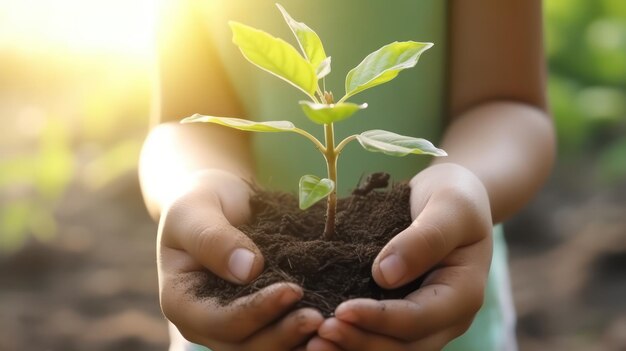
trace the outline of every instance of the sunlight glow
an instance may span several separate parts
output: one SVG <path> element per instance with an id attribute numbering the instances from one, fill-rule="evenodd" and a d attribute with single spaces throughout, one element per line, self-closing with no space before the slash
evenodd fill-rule
<path id="1" fill-rule="evenodd" d="M 0 0 L 0 50 L 10 49 L 36 53 L 52 50 L 75 54 L 112 54 L 125 56 L 146 57 L 150 55 L 152 50 L 156 5 L 157 1 L 151 0 Z"/>

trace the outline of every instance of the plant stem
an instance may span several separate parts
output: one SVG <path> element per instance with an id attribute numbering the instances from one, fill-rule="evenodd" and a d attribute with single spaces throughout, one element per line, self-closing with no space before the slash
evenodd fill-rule
<path id="1" fill-rule="evenodd" d="M 327 209 L 325 230 L 323 235 L 325 240 L 331 240 L 335 232 L 335 222 L 337 199 L 337 158 L 338 154 L 336 151 L 334 143 L 334 127 L 332 123 L 324 125 L 326 146 L 326 151 L 324 154 L 326 160 L 328 173 L 328 178 L 334 182 L 334 187 L 332 191 L 328 196 L 327 201 Z"/>
<path id="2" fill-rule="evenodd" d="M 325 155 L 326 153 L 326 148 L 321 143 L 319 140 L 309 133 L 299 128 L 294 128 L 292 131 L 305 137 L 311 141 L 312 141 L 316 148 Z"/>
<path id="3" fill-rule="evenodd" d="M 339 155 L 345 146 L 351 141 L 357 139 L 358 135 L 351 135 L 340 142 L 337 146 L 335 150 L 336 150 L 336 154 Z"/>
<path id="4" fill-rule="evenodd" d="M 336 103 L 340 104 L 338 103 L 342 103 L 350 97 L 349 95 L 345 95 Z"/>

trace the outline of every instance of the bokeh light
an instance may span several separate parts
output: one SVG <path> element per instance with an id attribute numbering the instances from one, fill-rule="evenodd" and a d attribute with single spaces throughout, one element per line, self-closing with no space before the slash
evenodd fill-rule
<path id="1" fill-rule="evenodd" d="M 0 138 L 0 202 L 0 251 L 15 251 L 31 236 L 44 240 L 52 240 L 58 230 L 54 214 L 57 204 L 69 186 L 78 183 L 90 189 L 102 187 L 123 175 L 133 173 L 142 138 L 147 129 L 151 78 L 154 69 L 155 23 L 158 2 L 143 0 L 130 1 L 110 0 L 79 1 L 75 0 L 44 1 L 36 0 L 0 0 Z"/>
<path id="2" fill-rule="evenodd" d="M 0 49 L 18 50 L 44 56 L 52 52 L 60 52 L 73 55 L 118 55 L 148 58 L 152 52 L 152 38 L 156 8 L 155 1 L 143 0 L 124 1 L 120 0 L 95 0 L 91 1 L 69 0 L 48 1 L 44 0 L 1 0 L 0 5 Z"/>

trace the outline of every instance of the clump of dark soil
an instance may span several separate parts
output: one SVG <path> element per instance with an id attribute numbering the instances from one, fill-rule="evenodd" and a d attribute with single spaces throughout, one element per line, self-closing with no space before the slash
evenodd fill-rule
<path id="1" fill-rule="evenodd" d="M 239 228 L 259 246 L 265 258 L 265 271 L 249 285 L 243 286 L 232 284 L 208 272 L 197 286 L 195 292 L 198 297 L 216 297 L 225 305 L 239 297 L 247 295 L 274 283 L 285 281 L 296 283 L 304 288 L 304 297 L 296 307 L 314 307 L 327 316 L 333 312 L 337 305 L 346 300 L 359 297 L 378 299 L 395 299 L 402 298 L 419 287 L 423 279 L 419 279 L 398 289 L 386 290 L 379 287 L 371 277 L 371 266 L 376 256 L 388 241 L 411 224 L 409 201 L 410 189 L 407 184 L 397 184 L 385 191 L 370 191 L 367 185 L 355 191 L 353 195 L 339 200 L 338 204 L 336 233 L 331 241 L 322 240 L 325 221 L 326 203 L 322 201 L 305 211 L 299 210 L 297 200 L 292 194 L 260 191 L 251 200 L 254 222 Z"/>

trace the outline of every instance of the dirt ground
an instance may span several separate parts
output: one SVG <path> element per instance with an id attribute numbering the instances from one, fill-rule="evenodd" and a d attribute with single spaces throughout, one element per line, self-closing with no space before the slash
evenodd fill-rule
<path id="1" fill-rule="evenodd" d="M 0 259 L 0 351 L 33 350 L 68 351 L 107 350 L 166 350 L 167 340 L 166 323 L 159 310 L 154 254 L 156 226 L 148 216 L 143 206 L 136 181 L 130 176 L 98 192 L 89 192 L 77 185 L 71 188 L 58 207 L 59 232 L 57 238 L 49 244 L 32 243 L 16 254 Z"/>
<path id="2" fill-rule="evenodd" d="M 514 297 L 518 314 L 518 335 L 522 350 L 615 351 L 626 351 L 626 182 L 620 185 L 599 189 L 584 183 L 585 175 L 569 176 L 554 176 L 544 191 L 518 216 L 507 224 L 506 230 L 509 240 Z"/>
<path id="3" fill-rule="evenodd" d="M 46 244 L 31 242 L 17 254 L 0 256 L 0 351 L 36 350 L 55 351 L 85 351 L 114 350 L 118 351 L 167 350 L 166 323 L 159 310 L 155 266 L 154 241 L 156 226 L 145 212 L 134 175 L 130 175 L 98 191 L 91 192 L 76 184 L 71 188 L 59 205 L 55 215 L 60 224 L 57 238 Z M 626 351 L 626 184 L 620 188 L 585 194 L 572 195 L 559 179 L 553 179 L 553 185 L 534 200 L 530 207 L 508 224 L 506 228 L 510 244 L 512 277 L 519 320 L 518 332 L 521 350 Z"/>

